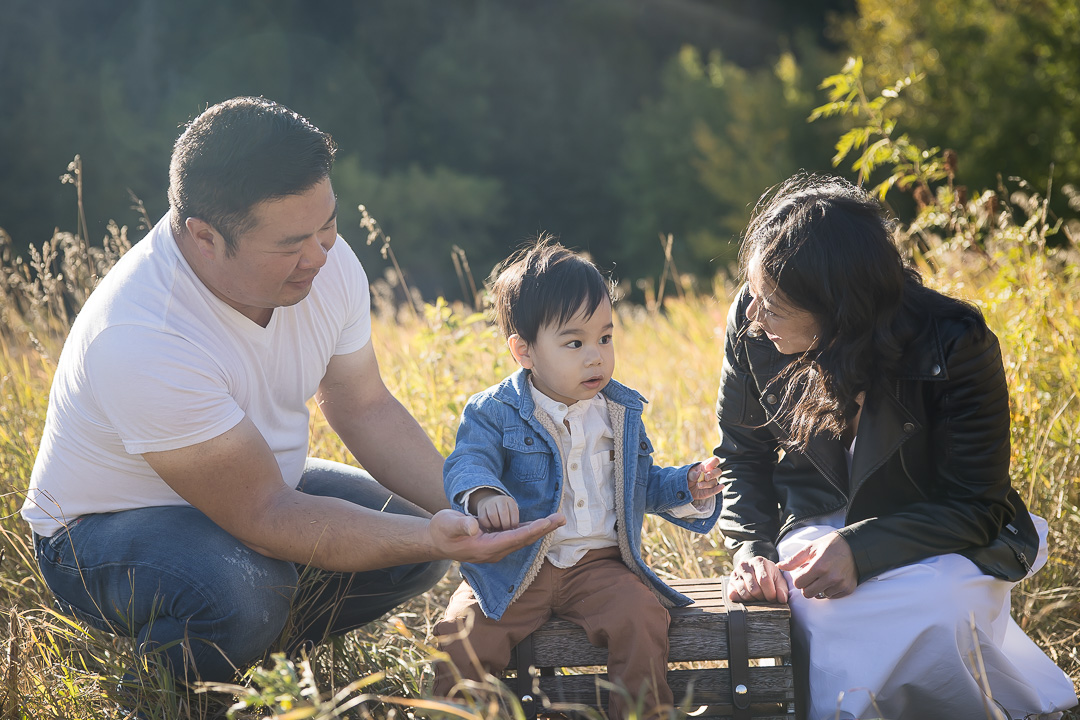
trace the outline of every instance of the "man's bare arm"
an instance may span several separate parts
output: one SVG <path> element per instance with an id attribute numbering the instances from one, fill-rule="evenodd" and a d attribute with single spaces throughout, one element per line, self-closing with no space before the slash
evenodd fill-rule
<path id="1" fill-rule="evenodd" d="M 476 562 L 492 561 L 532 542 L 563 523 L 561 515 L 545 518 L 508 532 L 482 533 L 475 519 L 446 509 L 430 519 L 385 513 L 358 506 L 339 499 L 307 495 L 283 483 L 274 455 L 253 423 L 245 418 L 236 427 L 213 439 L 186 448 L 143 455 L 150 465 L 179 495 L 244 544 L 265 555 L 335 571 L 355 572 L 445 558 Z"/>
<path id="2" fill-rule="evenodd" d="M 383 382 L 372 344 L 368 343 L 363 349 L 350 354 L 333 356 L 315 399 L 330 425 L 361 464 L 380 484 L 432 513 L 449 507 L 443 488 L 442 476 L 443 458 L 437 451 L 428 436 L 412 416 L 389 391 Z"/>

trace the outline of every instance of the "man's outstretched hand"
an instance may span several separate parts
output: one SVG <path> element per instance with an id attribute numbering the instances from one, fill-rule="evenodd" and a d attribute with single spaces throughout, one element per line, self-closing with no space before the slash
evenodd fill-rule
<path id="1" fill-rule="evenodd" d="M 566 523 L 565 516 L 557 513 L 524 524 L 512 529 L 493 532 L 482 531 L 477 519 L 456 511 L 447 509 L 439 511 L 431 519 L 429 528 L 434 548 L 446 558 L 466 562 L 496 562 L 512 552 L 532 543 Z"/>

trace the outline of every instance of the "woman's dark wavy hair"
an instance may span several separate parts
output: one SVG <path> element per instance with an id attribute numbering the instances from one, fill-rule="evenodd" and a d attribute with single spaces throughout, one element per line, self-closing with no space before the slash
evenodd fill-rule
<path id="1" fill-rule="evenodd" d="M 822 433 L 840 438 L 857 412 L 856 396 L 901 370 L 901 359 L 906 346 L 931 327 L 931 317 L 965 317 L 985 327 L 978 309 L 924 287 L 917 271 L 906 265 L 893 239 L 894 227 L 876 198 L 840 177 L 799 174 L 762 195 L 748 227 L 740 253 L 740 265 L 744 278 L 750 265 L 755 263 L 790 303 L 812 314 L 820 325 L 817 345 L 789 366 L 779 413 L 789 429 L 789 444 L 792 449 L 804 449 L 812 436 Z"/>
<path id="2" fill-rule="evenodd" d="M 255 222 L 251 210 L 259 203 L 304 193 L 329 176 L 336 149 L 333 139 L 299 114 L 284 106 L 262 97 L 237 97 L 212 106 L 189 123 L 175 144 L 170 165 L 169 197 L 174 232 L 181 232 L 188 217 L 203 219 L 222 235 L 230 254 L 235 251 L 236 238 L 252 228 Z"/>
<path id="3" fill-rule="evenodd" d="M 494 319 L 504 336 L 517 335 L 530 344 L 534 343 L 541 328 L 550 325 L 558 327 L 564 324 L 584 306 L 588 319 L 604 300 L 613 300 L 613 286 L 590 260 L 560 244 L 548 235 L 541 235 L 535 242 L 518 250 L 492 271 L 490 289 Z"/>

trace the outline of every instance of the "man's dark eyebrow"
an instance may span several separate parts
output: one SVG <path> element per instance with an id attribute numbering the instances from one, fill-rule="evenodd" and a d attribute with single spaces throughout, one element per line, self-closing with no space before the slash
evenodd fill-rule
<path id="1" fill-rule="evenodd" d="M 277 243 L 280 246 L 289 246 L 301 243 L 311 235 L 299 235 L 297 236 L 289 236 L 284 238 Z M 338 215 L 338 201 L 335 194 L 335 206 L 330 216 L 322 227 L 324 228 L 334 222 Z"/>

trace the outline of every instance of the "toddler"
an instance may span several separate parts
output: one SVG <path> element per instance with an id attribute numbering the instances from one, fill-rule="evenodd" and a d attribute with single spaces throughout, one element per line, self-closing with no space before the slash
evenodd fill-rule
<path id="1" fill-rule="evenodd" d="M 610 287 L 592 262 L 543 237 L 536 244 L 510 257 L 492 286 L 496 321 L 521 369 L 497 385 L 472 397 L 463 412 L 455 449 L 443 467 L 446 493 L 454 508 L 475 515 L 485 530 L 501 530 L 560 511 L 567 523 L 539 541 L 494 563 L 460 565 L 464 577 L 434 635 L 463 678 L 475 679 L 504 670 L 514 646 L 554 614 L 582 626 L 592 644 L 608 648 L 608 679 L 626 692 L 611 692 L 608 717 L 625 719 L 634 700 L 642 700 L 646 714 L 674 703 L 666 680 L 669 608 L 691 602 L 661 581 L 642 561 L 640 535 L 645 512 L 657 514 L 684 528 L 703 533 L 711 530 L 718 514 L 718 458 L 680 467 L 661 468 L 651 462 L 653 449 L 642 423 L 643 397 L 612 379 L 615 361 Z M 449 696 L 456 680 L 451 666 L 436 663 L 435 693 Z"/>

